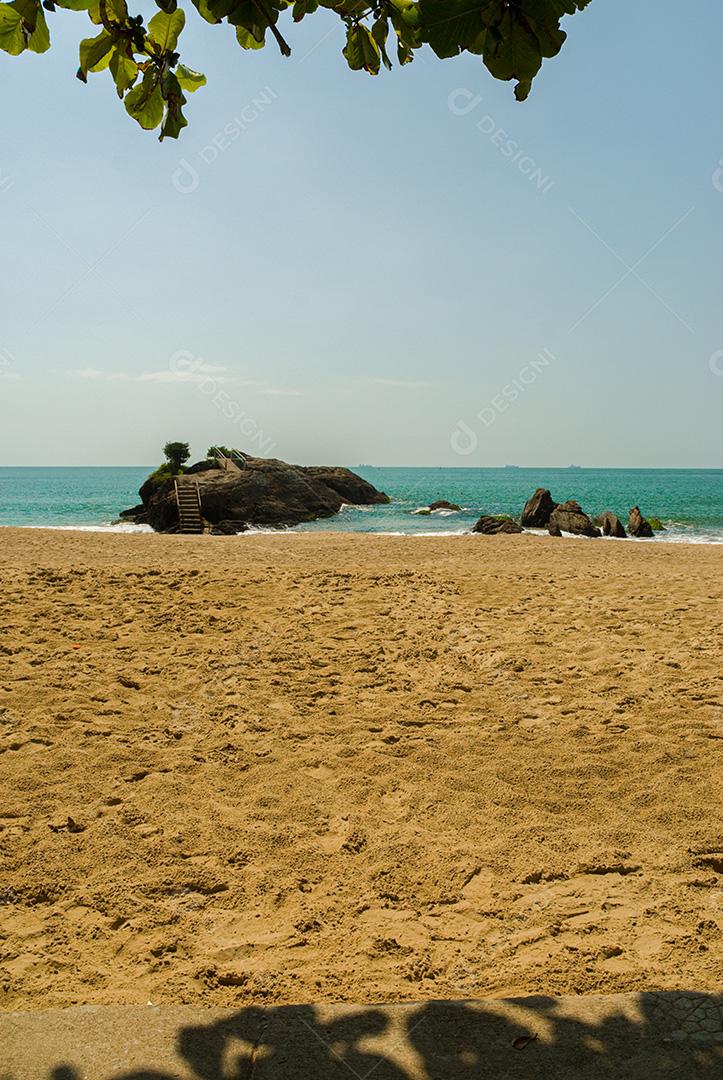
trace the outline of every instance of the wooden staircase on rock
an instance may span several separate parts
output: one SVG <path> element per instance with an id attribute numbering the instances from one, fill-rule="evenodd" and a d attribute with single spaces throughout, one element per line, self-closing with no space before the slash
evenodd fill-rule
<path id="1" fill-rule="evenodd" d="M 175 491 L 179 514 L 179 532 L 186 534 L 199 534 L 203 532 L 203 523 L 201 515 L 201 503 L 199 487 L 197 482 L 189 479 L 185 480 L 176 478 L 175 483 Z"/>

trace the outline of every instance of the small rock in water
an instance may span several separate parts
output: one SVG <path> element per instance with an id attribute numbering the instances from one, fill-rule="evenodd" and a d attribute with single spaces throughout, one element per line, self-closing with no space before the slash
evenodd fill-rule
<path id="1" fill-rule="evenodd" d="M 511 519 L 512 518 L 482 515 L 472 529 L 472 532 L 488 535 L 507 534 L 518 534 L 523 532 L 523 528 Z"/>
<path id="2" fill-rule="evenodd" d="M 651 525 L 642 515 L 639 507 L 635 506 L 629 511 L 628 526 L 628 531 L 633 537 L 642 538 L 652 538 L 654 534 Z"/>
<path id="3" fill-rule="evenodd" d="M 562 504 L 557 505 L 550 516 L 549 525 L 555 526 L 563 532 L 591 537 L 600 537 L 600 531 L 593 523 L 577 502 L 572 499 Z"/>
<path id="4" fill-rule="evenodd" d="M 557 505 L 552 499 L 550 491 L 539 487 L 527 502 L 522 512 L 521 523 L 523 527 L 536 528 L 543 528 L 548 525 L 552 513 Z"/>
<path id="5" fill-rule="evenodd" d="M 246 523 L 242 521 L 223 520 L 210 529 L 212 535 L 237 535 L 243 532 L 248 531 L 248 527 Z"/>
<path id="6" fill-rule="evenodd" d="M 627 535 L 625 529 L 617 516 L 610 511 L 606 511 L 600 516 L 599 523 L 602 528 L 603 535 L 619 538 L 626 538 Z"/>

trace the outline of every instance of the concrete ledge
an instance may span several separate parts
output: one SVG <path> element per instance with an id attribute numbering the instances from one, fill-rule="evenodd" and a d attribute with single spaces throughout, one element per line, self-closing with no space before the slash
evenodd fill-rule
<path id="1" fill-rule="evenodd" d="M 719 1080 L 723 1075 L 723 996 L 701 993 L 664 992 L 605 996 L 428 1002 L 419 1004 L 365 1006 L 329 1005 L 206 1010 L 190 1006 L 89 1006 L 29 1013 L 0 1013 L 0 1080 L 343 1080 L 615 1080 Z"/>

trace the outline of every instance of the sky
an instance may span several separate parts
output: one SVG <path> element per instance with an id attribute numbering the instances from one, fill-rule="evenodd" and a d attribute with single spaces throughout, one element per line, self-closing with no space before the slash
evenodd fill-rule
<path id="1" fill-rule="evenodd" d="M 228 26 L 208 26 L 189 3 L 180 48 L 184 62 L 206 73 L 209 84 L 188 99 L 189 126 L 177 141 L 160 142 L 129 119 L 106 72 L 90 76 L 86 87 L 75 78 L 78 40 L 94 32 L 83 13 L 48 14 L 54 46 L 47 55 L 0 56 L 0 232 L 3 269 L 0 320 L 0 465 L 153 465 L 167 439 L 190 441 L 195 460 L 214 442 L 299 463 L 477 466 L 723 467 L 723 312 L 720 255 L 723 218 L 723 7 L 718 0 L 696 0 L 696 18 L 682 19 L 678 0 L 593 0 L 587 11 L 562 21 L 569 38 L 558 57 L 546 62 L 527 103 L 515 102 L 512 84 L 493 81 L 476 56 L 440 61 L 430 54 L 376 78 L 346 69 L 342 22 L 323 11 L 297 25 L 281 19 L 294 53 L 287 61 L 273 47 L 243 53 Z"/>

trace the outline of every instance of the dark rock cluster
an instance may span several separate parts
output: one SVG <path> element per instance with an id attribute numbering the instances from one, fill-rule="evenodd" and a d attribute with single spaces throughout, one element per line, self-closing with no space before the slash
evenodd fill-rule
<path id="1" fill-rule="evenodd" d="M 522 532 L 524 528 L 547 529 L 551 536 L 560 537 L 565 533 L 590 537 L 610 536 L 623 539 L 628 535 L 638 538 L 648 538 L 654 535 L 653 527 L 642 515 L 637 506 L 630 510 L 627 533 L 618 517 L 608 509 L 593 521 L 574 500 L 559 504 L 554 501 L 549 490 L 538 488 L 526 503 L 521 514 L 521 527 L 513 519 L 483 515 L 473 528 L 473 532 L 487 534 Z"/>

